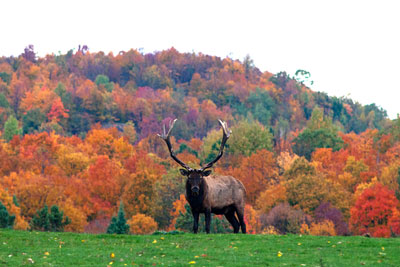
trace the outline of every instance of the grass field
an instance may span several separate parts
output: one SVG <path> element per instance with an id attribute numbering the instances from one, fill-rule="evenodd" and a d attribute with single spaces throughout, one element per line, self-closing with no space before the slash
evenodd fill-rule
<path id="1" fill-rule="evenodd" d="M 0 230 L 0 266 L 22 266 L 26 265 L 45 266 L 161 266 L 278 266 L 400 266 L 400 238 L 383 239 L 360 237 L 322 237 L 291 235 L 281 236 L 263 235 L 207 234 L 148 235 L 144 236 L 122 235 L 100 235 L 65 233 L 31 232 L 24 231 Z"/>

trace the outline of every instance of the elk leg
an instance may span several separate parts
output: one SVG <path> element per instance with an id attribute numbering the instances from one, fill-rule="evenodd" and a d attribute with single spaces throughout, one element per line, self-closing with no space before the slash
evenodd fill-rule
<path id="1" fill-rule="evenodd" d="M 194 225 L 193 223 L 193 232 L 196 234 L 198 231 L 199 214 L 198 212 L 194 212 L 193 210 Z"/>
<path id="2" fill-rule="evenodd" d="M 206 212 L 205 210 L 205 219 L 206 229 L 206 233 L 209 234 L 210 232 L 211 216 L 211 211 L 207 210 Z"/>
<path id="3" fill-rule="evenodd" d="M 234 210 L 232 210 L 225 214 L 226 219 L 227 219 L 232 226 L 234 230 L 234 233 L 238 233 L 239 231 L 239 225 L 240 227 L 238 220 L 236 219 Z"/>
<path id="4" fill-rule="evenodd" d="M 240 224 L 242 232 L 242 233 L 246 233 L 246 226 L 244 220 L 244 210 L 242 210 L 236 209 L 236 211 Z"/>

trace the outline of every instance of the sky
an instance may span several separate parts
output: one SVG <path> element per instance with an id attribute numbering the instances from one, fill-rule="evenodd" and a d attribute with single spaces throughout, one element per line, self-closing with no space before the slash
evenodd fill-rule
<path id="1" fill-rule="evenodd" d="M 261 1 L 251 0 L 242 1 L 210 0 L 195 1 L 191 0 L 151 0 L 131 1 L 115 0 L 111 1 L 53 0 L 3 0 L 1 4 L 2 13 L 0 17 L 1 32 L 0 43 L 0 56 L 19 56 L 27 45 L 32 44 L 38 55 L 65 53 L 71 49 L 77 49 L 78 45 L 87 45 L 91 52 L 102 51 L 106 53 L 139 49 L 145 53 L 159 51 L 174 47 L 180 52 L 194 52 L 242 60 L 246 55 L 250 56 L 254 63 L 260 70 L 275 73 L 285 71 L 293 76 L 297 69 L 309 70 L 314 84 L 310 86 L 311 90 L 326 92 L 329 96 L 348 97 L 364 105 L 374 103 L 387 111 L 390 118 L 395 119 L 400 111 L 399 99 L 400 93 L 400 1 L 392 0 L 371 1 L 345 0 L 328 1 L 294 0 Z"/>

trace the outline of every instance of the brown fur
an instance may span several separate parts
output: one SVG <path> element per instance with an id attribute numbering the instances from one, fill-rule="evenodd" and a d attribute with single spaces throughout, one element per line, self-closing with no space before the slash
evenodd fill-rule
<path id="1" fill-rule="evenodd" d="M 242 183 L 242 182 L 231 176 L 209 176 L 204 178 L 208 188 L 208 193 L 204 201 L 204 205 L 214 208 L 222 208 L 227 206 L 234 205 L 243 212 L 244 210 L 244 200 L 246 195 L 246 191 Z"/>

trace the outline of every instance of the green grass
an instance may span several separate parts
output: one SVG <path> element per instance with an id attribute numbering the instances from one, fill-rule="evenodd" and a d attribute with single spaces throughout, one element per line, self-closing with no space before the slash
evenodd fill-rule
<path id="1" fill-rule="evenodd" d="M 400 266 L 400 238 L 387 239 L 358 237 L 324 237 L 289 235 L 284 236 L 229 234 L 207 234 L 149 235 L 144 236 L 122 235 L 100 235 L 65 233 L 31 232 L 24 231 L 0 230 L 0 266 L 22 266 L 26 265 L 43 266 L 151 266 L 262 266 L 394 266 Z M 112 252 L 115 256 L 111 257 Z"/>

